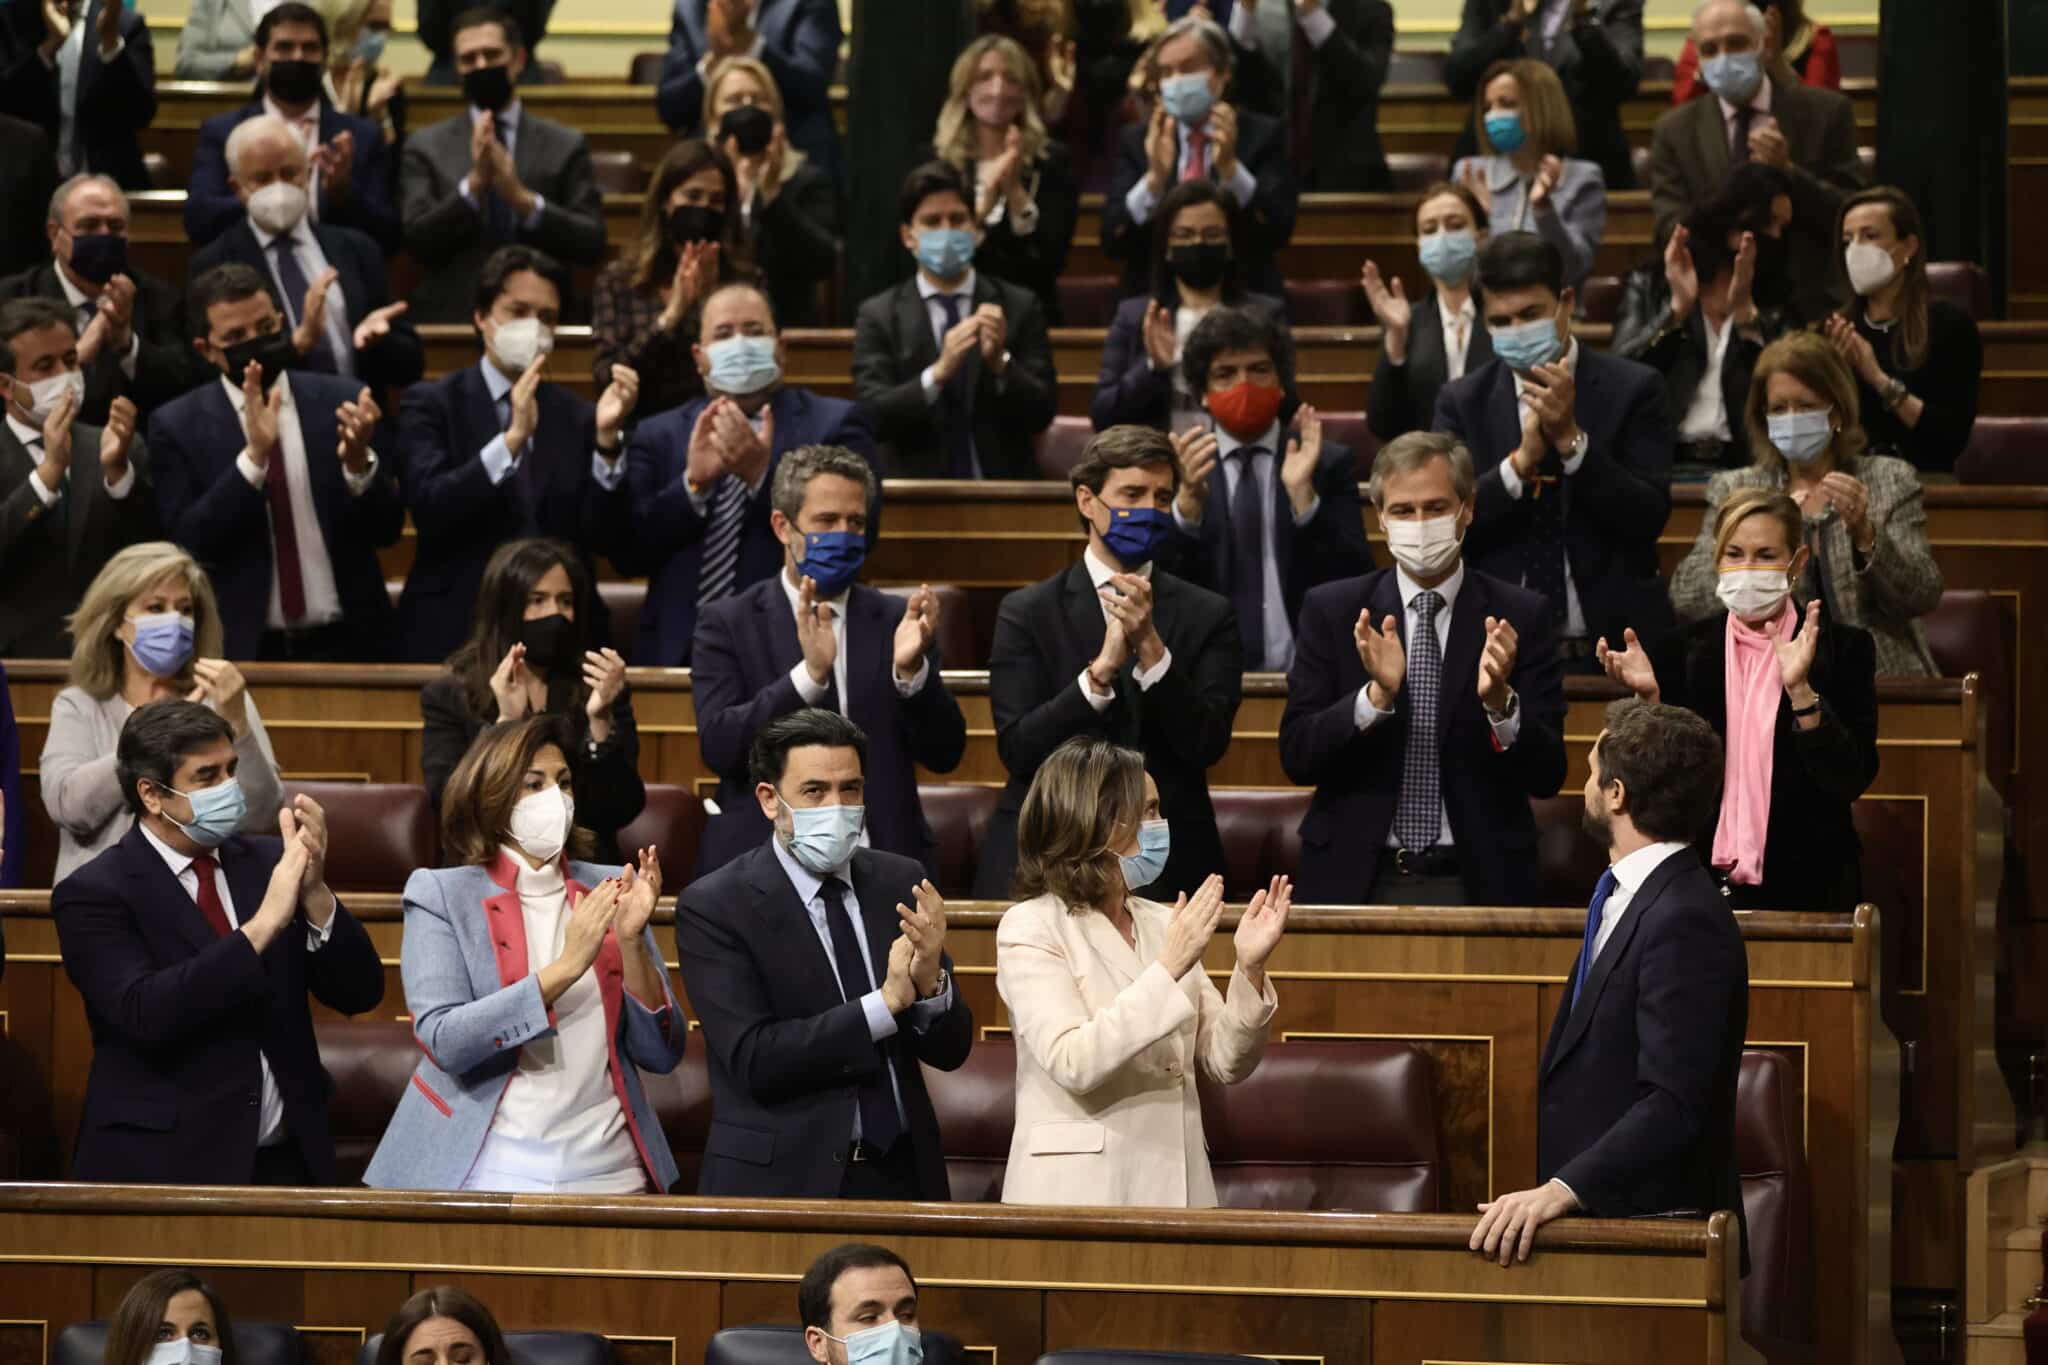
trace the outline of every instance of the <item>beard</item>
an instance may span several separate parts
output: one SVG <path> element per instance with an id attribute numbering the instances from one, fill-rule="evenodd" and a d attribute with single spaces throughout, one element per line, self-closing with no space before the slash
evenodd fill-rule
<path id="1" fill-rule="evenodd" d="M 1612 819 L 1607 814 L 1588 807 L 1582 811 L 1582 829 L 1603 851 L 1612 848 Z"/>

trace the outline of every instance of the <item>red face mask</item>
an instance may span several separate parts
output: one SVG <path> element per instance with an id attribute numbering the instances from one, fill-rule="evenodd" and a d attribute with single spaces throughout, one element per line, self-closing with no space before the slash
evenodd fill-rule
<path id="1" fill-rule="evenodd" d="M 1224 391 L 1208 393 L 1206 400 L 1208 409 L 1222 427 L 1239 440 L 1250 440 L 1264 434 L 1274 421 L 1285 396 L 1281 387 L 1244 381 Z"/>

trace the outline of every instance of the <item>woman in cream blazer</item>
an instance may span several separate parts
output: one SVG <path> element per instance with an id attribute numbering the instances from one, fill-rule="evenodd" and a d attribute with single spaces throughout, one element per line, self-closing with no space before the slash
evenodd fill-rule
<path id="1" fill-rule="evenodd" d="M 1016 1119 L 1002 1198 L 1008 1203 L 1212 1208 L 1217 1202 L 1202 1125 L 1196 1073 L 1230 1085 L 1250 1074 L 1262 1054 L 1277 998 L 1263 966 L 1284 929 L 1292 892 L 1284 877 L 1253 897 L 1235 934 L 1237 963 L 1225 995 L 1199 966 L 1222 911 L 1222 881 L 1215 875 L 1172 908 L 1131 894 L 1157 876 L 1167 857 L 1168 828 L 1159 815 L 1157 790 L 1138 753 L 1100 740 L 1075 738 L 1056 750 L 1038 772 L 1019 818 L 1018 890 L 1030 898 L 1006 911 L 998 930 L 997 980 L 1016 1038 Z"/>

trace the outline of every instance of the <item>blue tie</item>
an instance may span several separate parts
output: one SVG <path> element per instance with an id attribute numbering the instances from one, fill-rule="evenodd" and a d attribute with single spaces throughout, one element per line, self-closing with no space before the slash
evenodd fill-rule
<path id="1" fill-rule="evenodd" d="M 1600 876 L 1590 902 L 1582 946 L 1573 979 L 1568 1011 L 1575 1008 L 1579 990 L 1589 976 L 1595 954 L 1595 948 L 1605 906 L 1618 884 L 1611 866 Z"/>

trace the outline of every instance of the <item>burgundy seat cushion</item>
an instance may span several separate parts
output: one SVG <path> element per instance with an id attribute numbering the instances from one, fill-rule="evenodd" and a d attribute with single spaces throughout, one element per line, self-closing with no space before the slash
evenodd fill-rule
<path id="1" fill-rule="evenodd" d="M 596 585 L 609 617 L 609 633 L 612 646 L 631 662 L 631 649 L 637 638 L 638 624 L 646 597 L 646 584 L 644 580 L 622 580 L 603 580 Z"/>
<path id="2" fill-rule="evenodd" d="M 646 804 L 638 817 L 619 830 L 617 837 L 622 856 L 632 856 L 625 852 L 651 845 L 657 849 L 661 861 L 665 894 L 672 894 L 685 884 L 694 869 L 707 818 L 701 799 L 683 786 L 664 784 L 646 784 Z"/>
<path id="3" fill-rule="evenodd" d="M 1617 316 L 1622 290 L 1622 278 L 1612 275 L 1591 275 L 1583 281 L 1580 290 L 1580 298 L 1586 319 L 1592 323 L 1612 324 Z"/>
<path id="4" fill-rule="evenodd" d="M 1325 440 L 1338 442 L 1346 446 L 1353 452 L 1358 479 L 1362 482 L 1370 478 L 1373 460 L 1378 448 L 1378 440 L 1369 429 L 1365 413 L 1357 410 L 1344 411 L 1327 411 L 1320 414 Z"/>
<path id="5" fill-rule="evenodd" d="M 1314 793 L 1307 789 L 1217 788 L 1212 793 L 1219 835 L 1223 845 L 1226 894 L 1232 901 L 1242 901 L 1276 875 L 1294 875 L 1300 863 L 1299 827 Z"/>
<path id="6" fill-rule="evenodd" d="M 2048 418 L 2032 416 L 2019 417 L 1977 416 L 1967 446 L 1958 458 L 1955 471 L 1960 483 L 1982 485 L 2028 485 L 2048 482 Z"/>
<path id="7" fill-rule="evenodd" d="M 1792 1067 L 1783 1053 L 1747 1048 L 1741 1060 L 1736 1109 L 1736 1158 L 1741 1177 L 1751 1271 L 1743 1286 L 1744 1334 L 1752 1340 L 1802 1342 L 1811 1340 L 1808 1175 L 1801 1119 Z"/>
<path id="8" fill-rule="evenodd" d="M 1585 907 L 1608 861 L 1605 851 L 1583 832 L 1584 800 L 1579 795 L 1532 798 L 1530 804 L 1538 829 L 1538 853 L 1543 905 Z"/>
<path id="9" fill-rule="evenodd" d="M 388 784 L 327 781 L 288 781 L 284 788 L 287 801 L 302 793 L 317 802 L 325 813 L 329 832 L 326 871 L 328 883 L 336 892 L 399 892 L 414 869 L 435 867 L 439 861 L 437 826 L 423 786 L 412 784 Z"/>
<path id="10" fill-rule="evenodd" d="M 1969 313 L 1974 320 L 1982 321 L 1988 316 L 1990 309 L 1990 292 L 1988 276 L 1981 265 L 1968 261 L 1930 261 L 1927 266 L 1927 278 L 1931 297 L 1945 300 Z"/>
<path id="11" fill-rule="evenodd" d="M 975 658 L 974 627 L 968 594 L 960 587 L 932 583 L 930 587 L 939 611 L 939 622 L 936 635 L 942 666 L 948 669 L 970 669 L 986 667 L 986 659 Z M 885 594 L 906 599 L 926 585 L 898 585 L 879 589 Z"/>
<path id="12" fill-rule="evenodd" d="M 1095 433 L 1089 417 L 1068 414 L 1055 417 L 1051 425 L 1036 438 L 1036 460 L 1041 477 L 1047 480 L 1066 482 L 1072 470 L 1080 461 L 1085 447 Z"/>
<path id="13" fill-rule="evenodd" d="M 388 1017 L 345 1020 L 319 1017 L 314 1024 L 321 1062 L 334 1086 L 329 1101 L 341 1185 L 359 1184 L 422 1055 L 415 1041 L 410 1024 Z"/>
<path id="14" fill-rule="evenodd" d="M 925 1084 L 937 1118 L 947 1165 L 951 1196 L 957 1202 L 1000 1202 L 1015 1116 L 1015 1044 L 1008 1038 L 984 1038 L 976 1042 L 964 1066 L 952 1073 L 924 1067 Z"/>
<path id="15" fill-rule="evenodd" d="M 1357 326 L 1368 313 L 1362 286 L 1354 279 L 1288 280 L 1286 287 L 1289 322 L 1294 327 Z"/>
<path id="16" fill-rule="evenodd" d="M 943 897 L 970 896 L 979 854 L 1001 791 L 998 787 L 948 783 L 920 784 L 919 799 L 936 841 L 937 885 Z"/>

